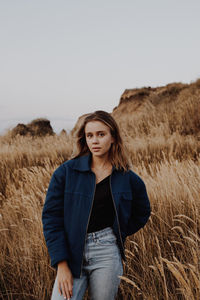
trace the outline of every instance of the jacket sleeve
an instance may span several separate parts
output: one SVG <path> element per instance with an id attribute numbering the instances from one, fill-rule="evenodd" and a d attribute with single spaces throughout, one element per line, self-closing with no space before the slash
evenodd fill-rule
<path id="1" fill-rule="evenodd" d="M 51 266 L 57 269 L 57 262 L 64 260 L 68 261 L 69 257 L 66 240 L 66 234 L 64 230 L 64 198 L 65 176 L 65 167 L 61 164 L 54 172 L 51 178 L 48 189 L 46 195 L 45 201 L 42 212 L 43 231 L 51 261 Z"/>
<path id="2" fill-rule="evenodd" d="M 132 210 L 131 217 L 128 222 L 128 235 L 131 235 L 135 233 L 145 225 L 150 217 L 151 211 L 150 203 L 145 184 L 141 178 L 136 174 L 132 173 L 131 179 L 132 193 L 133 197 Z"/>

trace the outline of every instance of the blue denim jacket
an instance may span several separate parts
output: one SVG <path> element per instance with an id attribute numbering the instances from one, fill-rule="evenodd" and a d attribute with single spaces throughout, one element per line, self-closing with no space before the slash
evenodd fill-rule
<path id="1" fill-rule="evenodd" d="M 86 155 L 66 161 L 57 168 L 52 175 L 46 195 L 45 201 L 42 212 L 43 231 L 51 261 L 51 266 L 57 270 L 57 263 L 66 259 L 72 273 L 73 277 L 80 278 L 82 269 L 83 256 L 88 224 L 94 198 L 96 183 L 96 178 L 90 167 L 91 159 L 91 153 Z M 130 170 L 125 172 L 118 170 L 113 166 L 110 178 L 110 187 L 116 213 L 115 220 L 113 224 L 113 230 L 116 236 L 122 258 L 126 263 L 126 257 L 124 251 L 124 244 L 126 237 L 135 233 L 146 224 L 150 216 L 151 211 L 150 204 L 145 185 L 142 179 L 134 172 Z"/>

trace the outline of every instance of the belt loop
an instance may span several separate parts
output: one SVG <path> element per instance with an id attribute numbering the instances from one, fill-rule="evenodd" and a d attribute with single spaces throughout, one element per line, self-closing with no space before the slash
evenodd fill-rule
<path id="1" fill-rule="evenodd" d="M 92 233 L 93 237 L 93 241 L 96 242 L 96 237 L 95 232 Z"/>

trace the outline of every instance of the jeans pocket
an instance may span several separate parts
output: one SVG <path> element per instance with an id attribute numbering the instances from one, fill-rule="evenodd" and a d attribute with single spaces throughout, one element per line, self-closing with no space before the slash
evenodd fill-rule
<path id="1" fill-rule="evenodd" d="M 113 234 L 109 234 L 107 235 L 103 235 L 105 236 L 98 237 L 98 244 L 103 245 L 112 245 L 116 244 L 116 240 L 117 240 L 116 236 Z"/>

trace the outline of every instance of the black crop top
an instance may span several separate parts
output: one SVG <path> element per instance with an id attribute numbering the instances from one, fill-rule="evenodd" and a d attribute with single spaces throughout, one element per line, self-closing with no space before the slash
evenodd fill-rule
<path id="1" fill-rule="evenodd" d="M 106 177 L 103 180 L 96 184 L 95 196 L 94 196 L 92 209 L 89 222 L 87 233 L 98 231 L 106 227 L 111 226 L 113 225 L 115 216 L 115 210 L 112 198 L 110 189 L 109 180 L 110 175 Z"/>

